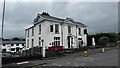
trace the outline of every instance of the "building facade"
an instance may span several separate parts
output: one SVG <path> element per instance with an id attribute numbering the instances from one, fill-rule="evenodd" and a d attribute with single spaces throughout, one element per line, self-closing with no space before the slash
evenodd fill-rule
<path id="1" fill-rule="evenodd" d="M 20 51 L 25 50 L 25 41 L 21 40 L 3 40 L 2 44 L 3 42 L 2 48 L 2 52 L 8 52 L 15 53 Z"/>
<path id="2" fill-rule="evenodd" d="M 47 48 L 53 46 L 62 46 L 66 49 L 73 48 L 79 48 L 81 46 L 87 46 L 87 30 L 85 25 L 72 19 L 72 18 L 61 19 L 61 18 L 54 17 L 45 12 L 41 13 L 43 14 L 37 14 L 36 18 L 34 20 L 33 25 L 25 30 L 26 40 L 26 49 L 27 49 L 37 46 L 42 47 L 42 43 L 41 40 L 44 40 L 43 45 L 44 46 Z"/>

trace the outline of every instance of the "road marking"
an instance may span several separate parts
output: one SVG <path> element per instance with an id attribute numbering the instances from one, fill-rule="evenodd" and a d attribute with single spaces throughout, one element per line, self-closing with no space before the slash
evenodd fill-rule
<path id="1" fill-rule="evenodd" d="M 23 62 L 17 63 L 18 65 L 23 64 L 29 63 L 30 62 L 27 61 Z"/>

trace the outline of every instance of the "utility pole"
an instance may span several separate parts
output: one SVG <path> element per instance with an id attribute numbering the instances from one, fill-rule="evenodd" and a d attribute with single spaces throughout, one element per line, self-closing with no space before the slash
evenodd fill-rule
<path id="1" fill-rule="evenodd" d="M 5 0 L 4 0 L 3 9 L 2 19 L 2 23 L 1 34 L 1 39 L 0 52 L 0 68 L 2 67 L 2 51 L 3 39 L 3 33 L 4 21 L 5 9 Z"/>

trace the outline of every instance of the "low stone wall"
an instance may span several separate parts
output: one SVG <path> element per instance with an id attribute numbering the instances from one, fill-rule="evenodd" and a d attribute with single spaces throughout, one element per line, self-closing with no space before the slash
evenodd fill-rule
<path id="1" fill-rule="evenodd" d="M 2 64 L 6 64 L 10 63 L 21 62 L 30 60 L 34 60 L 37 59 L 42 60 L 42 55 L 35 55 L 31 56 L 27 56 L 15 57 L 9 57 L 11 58 L 7 57 L 2 58 Z"/>

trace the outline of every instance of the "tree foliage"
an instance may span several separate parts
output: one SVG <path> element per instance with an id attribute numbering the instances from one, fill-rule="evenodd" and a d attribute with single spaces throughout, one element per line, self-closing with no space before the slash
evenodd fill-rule
<path id="1" fill-rule="evenodd" d="M 88 45 L 92 45 L 92 40 L 93 36 L 95 39 L 95 43 L 98 44 L 99 39 L 102 37 L 108 37 L 109 38 L 109 42 L 116 42 L 118 39 L 118 33 L 110 32 L 108 33 L 98 33 L 95 35 L 88 35 L 87 37 L 87 41 Z"/>
<path id="2" fill-rule="evenodd" d="M 101 37 L 98 42 L 100 46 L 101 47 L 105 47 L 107 44 L 109 40 L 109 38 L 107 37 Z"/>

